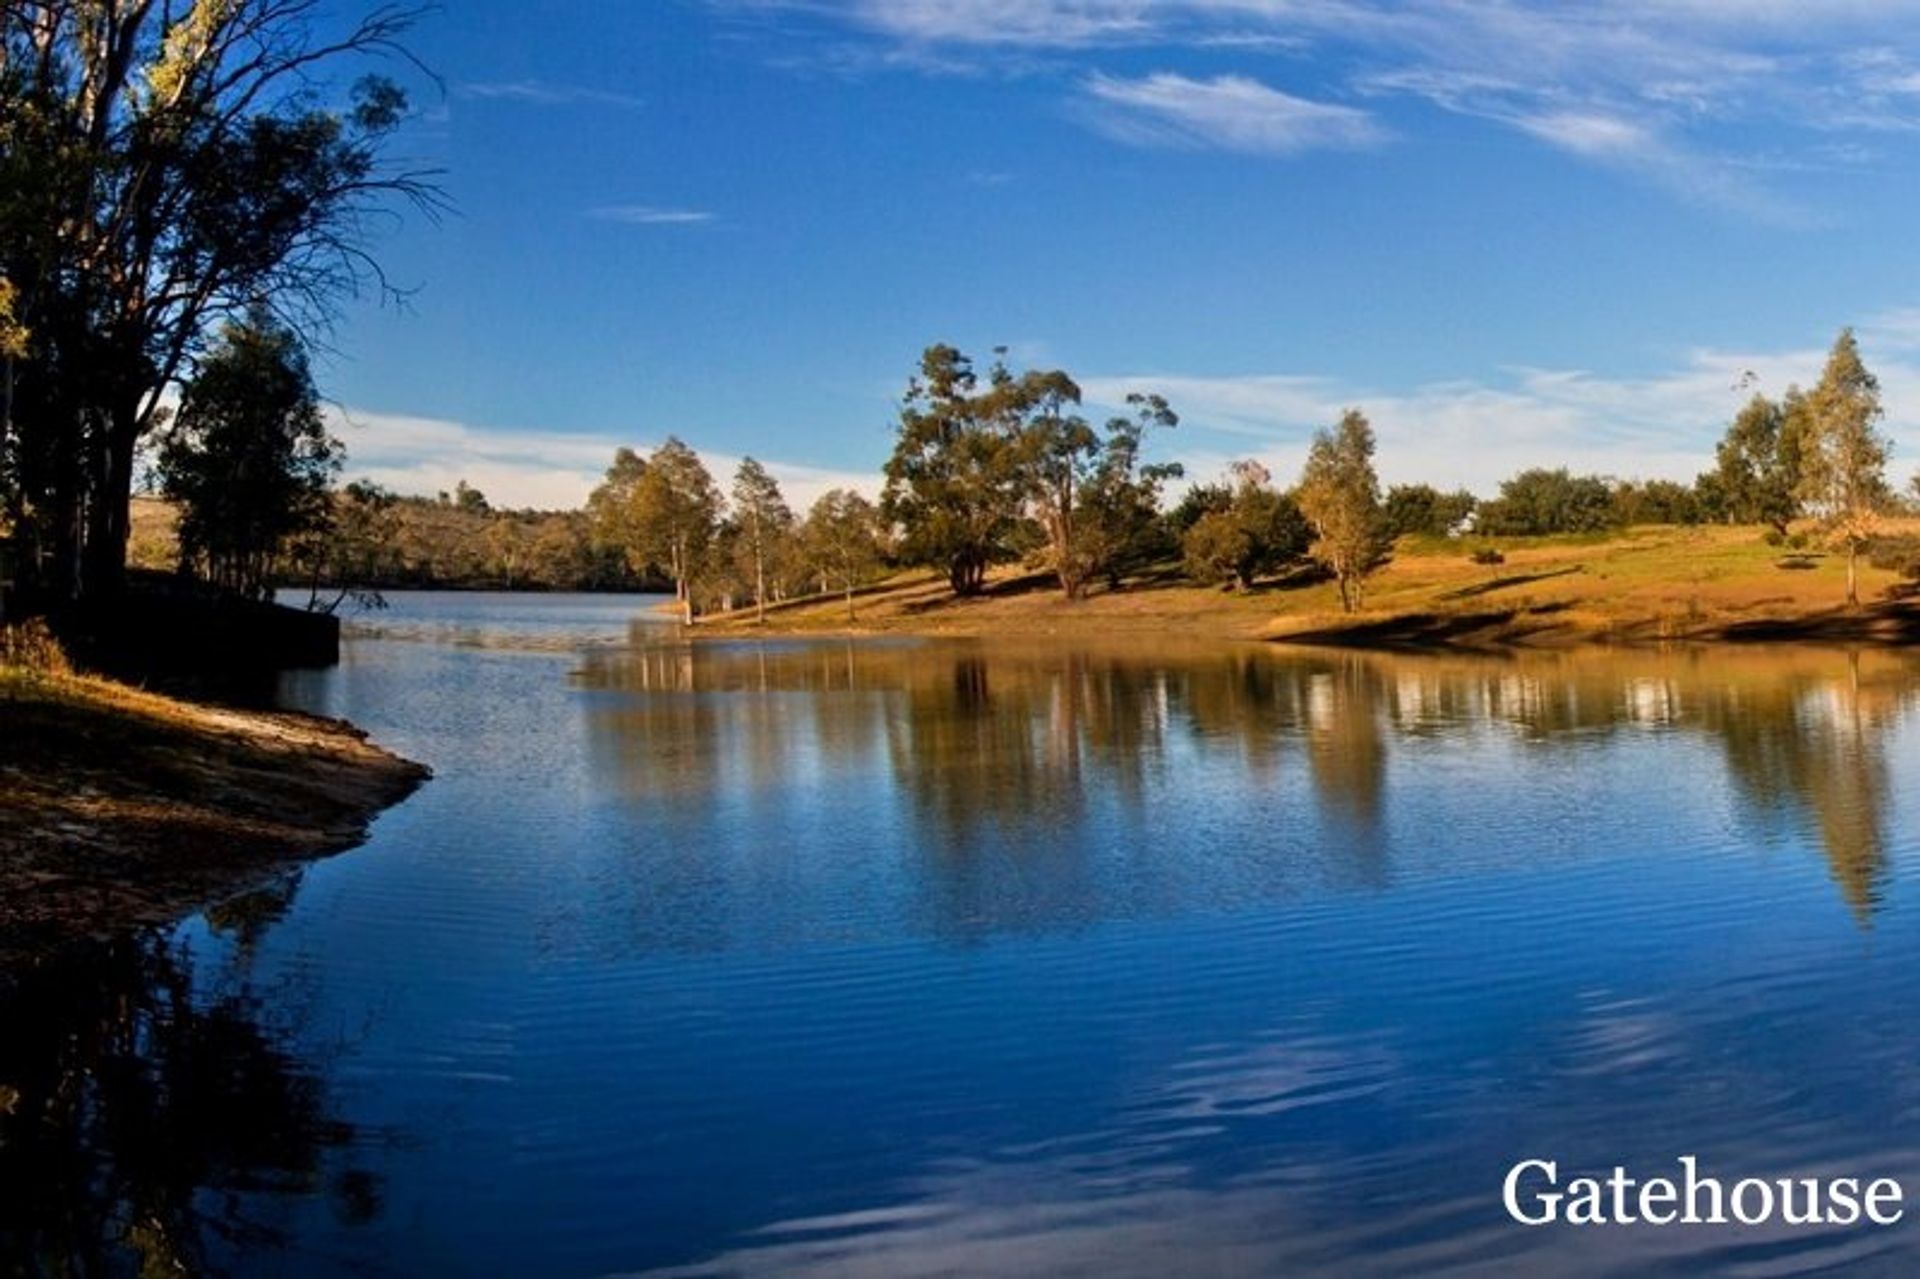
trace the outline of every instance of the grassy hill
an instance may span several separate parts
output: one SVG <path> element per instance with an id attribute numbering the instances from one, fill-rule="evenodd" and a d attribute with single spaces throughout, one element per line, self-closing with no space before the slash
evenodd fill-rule
<path id="1" fill-rule="evenodd" d="M 1860 563 L 1863 608 L 1846 610 L 1844 556 L 1767 545 L 1759 528 L 1658 526 L 1599 536 L 1523 539 L 1404 539 L 1389 565 L 1369 580 L 1365 610 L 1343 615 L 1332 582 L 1304 573 L 1243 592 L 1193 586 L 1172 573 L 1078 601 L 1065 601 L 1047 576 L 1013 569 L 999 570 L 983 598 L 956 600 L 935 574 L 903 574 L 856 597 L 857 620 L 850 624 L 842 600 L 815 597 L 770 609 L 767 628 L 785 631 L 870 631 L 965 635 L 1173 632 L 1231 638 L 1416 645 L 1534 644 L 1781 638 L 1904 641 L 1920 638 L 1920 610 L 1899 574 Z M 706 624 L 723 634 L 755 629 L 750 612 L 710 618 Z M 1498 548 L 1502 563 L 1475 563 L 1474 551 Z M 1920 523 L 1888 531 L 1914 533 Z"/>

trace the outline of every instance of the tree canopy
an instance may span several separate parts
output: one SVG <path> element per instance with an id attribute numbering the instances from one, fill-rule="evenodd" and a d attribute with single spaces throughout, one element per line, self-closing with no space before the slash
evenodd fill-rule
<path id="1" fill-rule="evenodd" d="M 329 517 L 328 487 L 339 466 L 339 445 L 325 430 L 305 353 L 296 334 L 261 315 L 227 327 L 219 344 L 185 388 L 178 412 L 160 444 L 158 467 L 164 493 L 180 505 L 180 558 L 216 586 L 249 597 L 264 597 L 271 588 L 275 566 L 288 542 L 321 526 Z"/>
<path id="2" fill-rule="evenodd" d="M 1316 533 L 1310 553 L 1335 576 L 1343 609 L 1352 612 L 1362 603 L 1365 578 L 1386 562 L 1393 539 L 1380 503 L 1378 479 L 1373 464 L 1374 436 L 1367 418 L 1357 410 L 1348 410 L 1333 429 L 1321 432 L 1314 438 L 1297 493 L 1298 505 Z"/>
<path id="3" fill-rule="evenodd" d="M 0 6 L 0 276 L 11 283 L 13 316 L 0 384 L 0 491 L 6 521 L 28 544 L 44 590 L 59 598 L 117 588 L 124 566 L 136 446 L 158 425 L 163 398 L 204 356 L 223 323 L 266 305 L 279 323 L 302 329 L 323 326 L 337 299 L 367 284 L 387 287 L 368 248 L 373 216 L 400 200 L 430 210 L 437 204 L 429 175 L 383 165 L 381 155 L 405 111 L 406 97 L 390 80 L 363 77 L 340 105 L 319 105 L 328 73 L 363 56 L 397 54 L 413 11 L 382 6 L 338 36 L 320 36 L 319 0 L 204 0 L 174 4 L 20 0 Z"/>
<path id="4" fill-rule="evenodd" d="M 1892 497 L 1884 476 L 1889 446 L 1877 427 L 1883 414 L 1878 381 L 1862 363 L 1852 329 L 1843 329 L 1833 346 L 1819 382 L 1807 396 L 1805 436 L 1800 442 L 1800 475 L 1797 493 L 1828 533 L 1847 552 L 1847 603 L 1858 604 L 1857 554 L 1876 531 L 1880 515 Z"/>

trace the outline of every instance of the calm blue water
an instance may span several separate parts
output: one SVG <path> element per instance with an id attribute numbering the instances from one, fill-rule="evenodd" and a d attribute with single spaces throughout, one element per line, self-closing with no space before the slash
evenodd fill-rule
<path id="1" fill-rule="evenodd" d="M 437 771 L 434 783 L 379 821 L 369 844 L 154 940 L 128 939 L 38 976 L 0 1009 L 0 1245 L 32 1243 L 51 1272 L 80 1257 L 129 1274 L 143 1258 L 248 1274 L 1146 1275 L 1913 1272 L 1916 1229 L 1521 1230 L 1503 1215 L 1499 1182 L 1521 1157 L 1666 1174 L 1682 1153 L 1728 1175 L 1892 1175 L 1920 1192 L 1919 662 L 1904 656 L 1793 651 L 1427 659 L 1214 646 L 788 641 L 683 644 L 646 599 L 401 595 L 349 642 L 339 669 L 289 679 L 287 701 L 352 720 Z"/>

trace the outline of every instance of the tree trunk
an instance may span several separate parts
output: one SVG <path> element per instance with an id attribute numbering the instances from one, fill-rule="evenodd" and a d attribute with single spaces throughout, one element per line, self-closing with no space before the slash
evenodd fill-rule
<path id="1" fill-rule="evenodd" d="M 845 601 L 849 623 L 853 623 L 856 619 L 853 581 L 850 575 L 845 582 Z"/>
<path id="2" fill-rule="evenodd" d="M 1849 608 L 1858 608 L 1857 582 L 1857 557 L 1858 543 L 1850 538 L 1847 544 L 1847 593 L 1846 600 Z"/>
<path id="3" fill-rule="evenodd" d="M 94 597 L 113 597 L 123 591 L 130 526 L 130 506 L 134 459 L 139 433 L 138 403 L 131 401 L 115 404 L 108 419 L 97 489 L 88 505 L 82 583 L 83 592 Z"/>
<path id="4" fill-rule="evenodd" d="M 971 551 L 956 557 L 950 564 L 949 573 L 950 586 L 956 595 L 967 597 L 978 595 L 983 588 L 985 573 L 985 558 Z"/>
<path id="5" fill-rule="evenodd" d="M 756 589 L 756 621 L 760 626 L 765 624 L 766 589 L 763 551 L 756 542 L 755 551 Z"/>

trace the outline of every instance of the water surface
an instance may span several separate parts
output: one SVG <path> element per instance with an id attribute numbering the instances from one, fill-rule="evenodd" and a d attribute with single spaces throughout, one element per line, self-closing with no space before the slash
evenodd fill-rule
<path id="1" fill-rule="evenodd" d="M 1890 1175 L 1920 1189 L 1920 949 L 1914 930 L 1920 664 L 1905 656 L 1787 649 L 1475 659 L 1294 652 L 1242 645 L 795 641 L 684 644 L 650 599 L 420 595 L 356 625 L 339 669 L 289 678 L 288 702 L 352 719 L 438 774 L 360 848 L 177 928 L 76 954 L 0 999 L 0 1255 L 133 1274 L 143 1260 L 252 1274 L 1343 1274 L 1913 1271 L 1912 1230 L 1519 1230 L 1501 1212 L 1499 1180 L 1520 1157 L 1665 1172 L 1683 1152 L 1731 1175 Z"/>

